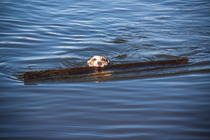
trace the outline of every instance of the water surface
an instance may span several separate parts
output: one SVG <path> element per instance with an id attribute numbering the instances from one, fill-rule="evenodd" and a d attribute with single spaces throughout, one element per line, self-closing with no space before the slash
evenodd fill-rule
<path id="1" fill-rule="evenodd" d="M 41 1 L 13 0 L 0 0 L 0 7 L 0 134 L 0 138 L 43 139 L 162 139 L 209 139 L 210 124 L 209 120 L 210 116 L 210 44 L 210 1 L 191 0 L 186 2 L 178 0 L 152 0 L 148 1 L 132 0 L 113 1 L 109 0 L 92 1 L 62 0 L 58 1 L 50 0 Z M 110 59 L 112 64 L 117 64 L 188 58 L 188 63 L 182 65 L 158 67 L 148 67 L 126 71 L 117 71 L 107 74 L 53 77 L 26 81 L 23 77 L 24 72 L 33 71 L 79 67 L 87 67 L 87 60 L 96 55 L 103 55 Z"/>

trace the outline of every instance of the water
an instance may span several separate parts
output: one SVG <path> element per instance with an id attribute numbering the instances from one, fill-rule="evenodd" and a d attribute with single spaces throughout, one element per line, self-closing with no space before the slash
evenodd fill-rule
<path id="1" fill-rule="evenodd" d="M 140 139 L 209 139 L 210 125 L 210 87 L 210 2 L 206 0 L 201 1 L 197 0 L 184 1 L 178 0 L 152 0 L 148 1 L 132 0 L 113 1 L 109 0 L 92 1 L 62 0 L 58 1 L 50 0 L 41 1 L 11 0 L 0 0 L 0 108 L 0 138 L 9 139 L 15 138 L 26 139 Z M 188 58 L 189 62 L 183 65 L 160 67 L 150 67 L 127 71 L 116 71 L 108 74 L 55 77 L 25 81 L 23 77 L 23 72 L 78 67 L 87 67 L 86 61 L 95 55 L 103 55 L 110 59 L 112 64 L 117 64 Z"/>

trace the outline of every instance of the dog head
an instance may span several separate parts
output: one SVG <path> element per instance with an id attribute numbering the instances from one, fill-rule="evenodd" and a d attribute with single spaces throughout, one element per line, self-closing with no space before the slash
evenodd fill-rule
<path id="1" fill-rule="evenodd" d="M 110 60 L 103 56 L 96 56 L 92 57 L 88 62 L 87 60 L 87 64 L 91 67 L 95 67 L 93 66 L 98 67 L 103 67 L 109 64 L 110 62 Z"/>

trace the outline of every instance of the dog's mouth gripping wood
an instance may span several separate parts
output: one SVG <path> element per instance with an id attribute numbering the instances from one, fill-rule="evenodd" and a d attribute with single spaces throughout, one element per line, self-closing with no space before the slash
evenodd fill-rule
<path id="1" fill-rule="evenodd" d="M 54 76 L 70 75 L 74 75 L 83 74 L 93 73 L 96 71 L 104 70 L 121 69 L 126 69 L 139 67 L 150 66 L 157 66 L 172 65 L 183 64 L 187 62 L 189 60 L 186 58 L 182 59 L 170 60 L 160 61 L 142 62 L 137 63 L 119 64 L 114 65 L 110 65 L 103 67 L 83 67 L 71 68 L 56 70 L 49 70 L 37 71 L 25 72 L 24 74 L 24 78 L 27 79 L 31 79 L 42 78 Z"/>

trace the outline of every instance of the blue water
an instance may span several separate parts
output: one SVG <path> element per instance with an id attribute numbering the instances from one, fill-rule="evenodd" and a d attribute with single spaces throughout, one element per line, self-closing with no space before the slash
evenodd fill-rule
<path id="1" fill-rule="evenodd" d="M 62 0 L 58 1 L 50 0 L 41 1 L 11 0 L 0 0 L 0 7 L 0 135 L 0 139 L 111 139 L 190 139 L 209 139 L 210 125 L 210 26 L 210 2 L 206 0 L 192 0 L 188 1 L 174 0 L 164 0 L 160 1 L 154 0 L 144 1 L 140 0 L 120 1 L 103 0 L 95 1 Z M 87 66 L 87 60 L 95 55 L 103 55 L 110 59 L 112 64 L 118 64 L 187 58 L 190 60 L 185 64 L 181 65 L 158 67 L 147 67 L 134 70 L 110 72 L 106 74 L 54 77 L 30 80 L 24 80 L 24 72 L 54 69 L 61 69 Z"/>

